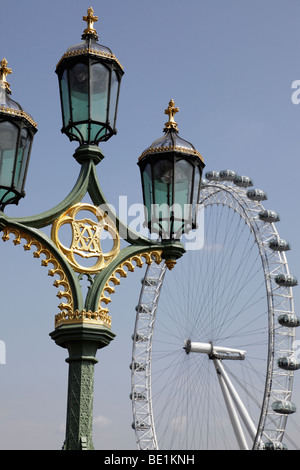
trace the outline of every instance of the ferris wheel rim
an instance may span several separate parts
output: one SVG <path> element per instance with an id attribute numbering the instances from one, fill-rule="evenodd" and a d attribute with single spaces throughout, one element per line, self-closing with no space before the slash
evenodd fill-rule
<path id="1" fill-rule="evenodd" d="M 202 201 L 211 199 L 207 204 L 221 204 L 229 206 L 241 216 L 247 224 L 254 237 L 260 253 L 262 263 L 266 286 L 268 310 L 268 318 L 269 332 L 268 353 L 265 389 L 262 409 L 256 436 L 253 448 L 259 448 L 260 440 L 263 435 L 267 416 L 272 386 L 272 382 L 275 364 L 274 355 L 274 339 L 275 325 L 274 306 L 272 303 L 273 292 L 276 287 L 274 284 L 274 275 L 268 264 L 269 259 L 265 252 L 269 249 L 270 238 L 280 238 L 274 223 L 265 223 L 259 218 L 259 214 L 265 209 L 261 202 L 265 198 L 260 196 L 255 199 L 249 197 L 247 190 L 243 187 L 235 186 L 232 180 L 222 181 L 223 182 L 216 181 L 204 182 L 201 192 L 202 197 Z M 147 375 L 149 394 L 147 403 L 148 405 L 148 413 L 150 417 L 150 424 L 149 429 L 143 430 L 146 437 L 146 446 L 153 448 L 158 448 L 157 437 L 156 438 L 153 416 L 151 392 L 151 360 L 152 342 L 153 330 L 148 343 L 148 349 L 150 357 Z M 136 413 L 135 405 L 136 401 L 133 396 L 133 403 L 134 425 L 137 437 L 138 447 L 145 448 L 140 436 L 142 429 L 137 429 L 137 425 L 139 418 Z M 158 290 L 155 295 L 155 311 L 151 328 L 154 328 L 156 311 L 162 283 L 166 268 L 162 265 L 160 273 L 161 282 Z M 286 259 L 285 252 L 281 250 L 279 263 L 288 276 L 289 274 L 288 265 Z M 134 338 L 137 334 L 140 317 L 139 310 L 137 310 Z M 134 393 L 136 373 L 134 366 L 132 369 L 132 394 Z M 292 390 L 292 380 L 293 374 L 289 373 L 288 385 L 290 394 Z M 136 341 L 134 339 L 133 344 L 133 360 L 134 362 Z M 142 293 L 145 288 L 143 283 L 138 308 L 141 304 Z M 286 423 L 286 416 L 283 416 L 282 421 L 284 428 Z M 266 231 L 262 230 L 264 224 L 269 228 Z M 226 195 L 226 198 L 218 199 L 219 195 Z M 293 299 L 290 310 L 293 312 Z M 147 272 L 152 268 L 148 267 L 145 279 L 147 279 Z M 232 201 L 235 201 L 236 207 Z"/>

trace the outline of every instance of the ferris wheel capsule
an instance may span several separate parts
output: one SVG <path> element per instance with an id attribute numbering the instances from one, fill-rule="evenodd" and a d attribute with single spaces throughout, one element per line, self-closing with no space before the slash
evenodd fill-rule
<path id="1" fill-rule="evenodd" d="M 262 201 L 267 200 L 267 195 L 263 190 L 257 189 L 252 189 L 247 191 L 247 196 L 250 200 L 259 202 Z"/>
<path id="2" fill-rule="evenodd" d="M 264 449 L 267 450 L 287 450 L 287 446 L 283 443 L 278 441 L 274 442 L 270 441 L 271 442 L 266 442 L 264 445 Z"/>
<path id="3" fill-rule="evenodd" d="M 288 251 L 291 249 L 290 244 L 289 242 L 283 239 L 277 238 L 272 238 L 274 239 L 270 240 L 269 245 L 270 248 L 275 251 Z"/>
<path id="4" fill-rule="evenodd" d="M 275 277 L 275 281 L 278 285 L 288 287 L 293 287 L 298 285 L 298 283 L 297 278 L 289 274 L 280 274 Z"/>
<path id="5" fill-rule="evenodd" d="M 272 404 L 272 408 L 275 412 L 283 414 L 292 414 L 296 412 L 296 405 L 293 403 L 289 401 L 285 400 L 278 400 Z"/>
<path id="6" fill-rule="evenodd" d="M 141 283 L 145 285 L 146 286 L 153 286 L 157 285 L 158 282 L 156 278 L 145 278 L 145 277 L 141 279 Z"/>
<path id="7" fill-rule="evenodd" d="M 205 174 L 205 178 L 210 181 L 218 181 L 220 180 L 220 176 L 219 172 L 215 171 L 210 171 Z"/>
<path id="8" fill-rule="evenodd" d="M 146 366 L 145 364 L 136 362 L 132 362 L 134 363 L 131 363 L 129 367 L 130 367 L 131 370 L 134 370 L 138 372 L 141 372 L 145 370 Z"/>
<path id="9" fill-rule="evenodd" d="M 220 180 L 229 181 L 234 181 L 234 180 L 237 176 L 236 172 L 235 172 L 231 170 L 221 170 L 219 174 L 220 178 Z"/>
<path id="10" fill-rule="evenodd" d="M 146 395 L 143 393 L 139 392 L 135 392 L 130 394 L 130 399 L 133 400 L 133 399 L 139 401 L 145 401 L 146 399 Z"/>
<path id="11" fill-rule="evenodd" d="M 144 431 L 149 429 L 150 427 L 150 425 L 144 422 L 133 422 L 132 424 L 132 428 L 138 431 Z"/>
<path id="12" fill-rule="evenodd" d="M 143 305 L 137 305 L 136 307 L 136 311 L 139 311 L 137 312 L 147 314 L 151 313 L 151 306 L 146 304 L 141 304 Z"/>
<path id="13" fill-rule="evenodd" d="M 292 327 L 292 328 L 300 326 L 300 318 L 298 317 L 294 314 L 283 314 L 278 317 L 278 321 L 280 325 L 288 327 Z"/>
<path id="14" fill-rule="evenodd" d="M 148 337 L 142 334 L 140 334 L 137 332 L 131 336 L 131 339 L 136 342 L 138 343 L 139 342 L 144 342 L 148 341 Z"/>
<path id="15" fill-rule="evenodd" d="M 245 188 L 251 186 L 253 186 L 253 182 L 252 179 L 246 176 L 236 176 L 233 181 L 235 185 L 241 187 Z"/>
<path id="16" fill-rule="evenodd" d="M 259 217 L 261 221 L 273 223 L 278 222 L 280 221 L 280 217 L 278 213 L 276 211 L 270 210 L 264 210 L 259 213 Z"/>
<path id="17" fill-rule="evenodd" d="M 282 357 L 277 360 L 278 367 L 284 370 L 296 370 L 300 369 L 300 361 L 297 361 L 295 357 Z"/>

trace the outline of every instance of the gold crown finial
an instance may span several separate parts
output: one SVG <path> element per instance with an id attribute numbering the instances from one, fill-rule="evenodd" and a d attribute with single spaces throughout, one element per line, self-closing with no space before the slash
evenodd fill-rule
<path id="1" fill-rule="evenodd" d="M 87 11 L 87 15 L 85 16 L 83 16 L 83 21 L 86 21 L 87 23 L 87 27 L 84 31 L 84 34 L 94 35 L 97 36 L 97 33 L 95 29 L 94 28 L 94 22 L 96 22 L 98 21 L 98 17 L 96 16 L 94 16 L 94 11 L 92 7 L 89 7 Z"/>
<path id="2" fill-rule="evenodd" d="M 3 58 L 0 64 L 1 64 L 0 69 L 0 85 L 1 87 L 6 89 L 9 93 L 11 92 L 9 86 L 10 86 L 6 79 L 8 74 L 10 74 L 12 73 L 12 69 L 8 68 L 7 65 L 8 63 L 6 59 L 4 58 Z"/>
<path id="3" fill-rule="evenodd" d="M 175 107 L 175 103 L 173 99 L 172 98 L 169 102 L 169 105 L 165 112 L 169 117 L 169 121 L 165 124 L 165 130 L 172 129 L 176 130 L 178 133 L 178 129 L 177 124 L 174 119 L 174 115 L 178 112 L 179 112 L 179 108 L 177 107 Z"/>

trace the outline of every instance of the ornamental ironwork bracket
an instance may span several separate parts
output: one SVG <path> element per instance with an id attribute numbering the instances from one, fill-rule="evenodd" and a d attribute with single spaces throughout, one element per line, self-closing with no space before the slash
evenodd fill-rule
<path id="1" fill-rule="evenodd" d="M 77 323 L 97 324 L 110 328 L 111 322 L 106 304 L 111 301 L 107 294 L 114 292 L 114 286 L 120 283 L 120 278 L 127 276 L 127 272 L 133 271 L 136 266 L 140 267 L 145 263 L 160 262 L 165 259 L 168 267 L 172 268 L 178 258 L 185 252 L 181 243 L 172 241 L 159 243 L 142 236 L 126 225 L 112 209 L 104 196 L 99 183 L 95 167 L 104 157 L 98 147 L 92 146 L 82 146 L 77 149 L 74 156 L 81 166 L 79 175 L 73 188 L 64 200 L 51 209 L 33 216 L 12 218 L 0 213 L 0 228 L 3 232 L 3 241 L 8 240 L 12 234 L 15 237 L 13 241 L 16 246 L 24 240 L 24 249 L 29 250 L 35 245 L 34 257 L 44 256 L 42 266 L 54 265 L 47 273 L 52 276 L 57 273 L 59 277 L 54 283 L 55 287 L 63 286 L 64 290 L 56 294 L 61 298 L 65 297 L 66 301 L 59 305 L 60 312 L 56 315 L 55 328 L 64 324 Z M 60 226 L 70 224 L 72 232 L 72 241 L 69 247 L 60 242 L 58 233 Z M 113 240 L 113 247 L 107 254 L 101 249 L 101 232 L 104 230 L 108 231 Z M 84 303 L 80 283 L 82 273 L 93 278 Z M 84 258 L 93 258 L 97 260 L 93 267 L 85 267 L 75 259 L 75 255 Z M 75 219 L 80 210 L 90 211 L 96 218 L 95 222 L 91 218 Z M 41 229 L 52 225 L 51 240 Z M 94 204 L 84 204 L 80 202 L 87 193 Z M 130 245 L 120 249 L 120 235 Z"/>

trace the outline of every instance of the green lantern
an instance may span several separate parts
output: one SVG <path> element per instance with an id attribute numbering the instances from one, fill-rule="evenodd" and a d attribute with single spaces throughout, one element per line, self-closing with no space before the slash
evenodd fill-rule
<path id="1" fill-rule="evenodd" d="M 20 104 L 10 98 L 11 93 L 8 82 L 6 80 L 8 74 L 12 73 L 11 69 L 7 67 L 7 59 L 2 59 L 0 69 L 0 210 L 3 211 L 5 206 L 9 204 L 18 204 L 19 200 L 26 195 L 24 190 L 32 143 L 34 135 L 37 130 L 35 123 L 29 114 L 24 111 Z"/>
<path id="2" fill-rule="evenodd" d="M 82 36 L 83 42 L 68 49 L 59 62 L 56 69 L 59 81 L 63 125 L 62 130 L 70 139 L 79 141 L 80 145 L 89 144 L 96 145 L 101 141 L 107 141 L 112 135 L 116 134 L 116 121 L 120 84 L 123 73 L 123 68 L 110 49 L 97 43 L 98 36 L 93 26 L 98 17 L 94 16 L 93 8 L 89 8 L 87 14 L 82 19 L 87 22 L 87 27 Z"/>
<path id="3" fill-rule="evenodd" d="M 164 113 L 169 114 L 169 120 L 165 125 L 164 131 L 165 135 L 152 143 L 152 145 L 143 152 L 139 159 L 138 164 L 140 168 L 143 192 L 143 196 L 146 213 L 146 224 L 151 233 L 157 233 L 162 240 L 179 240 L 183 233 L 187 233 L 196 226 L 197 206 L 204 163 L 202 157 L 192 144 L 179 137 L 177 125 L 174 119 L 175 113 L 179 111 L 172 99 Z"/>

